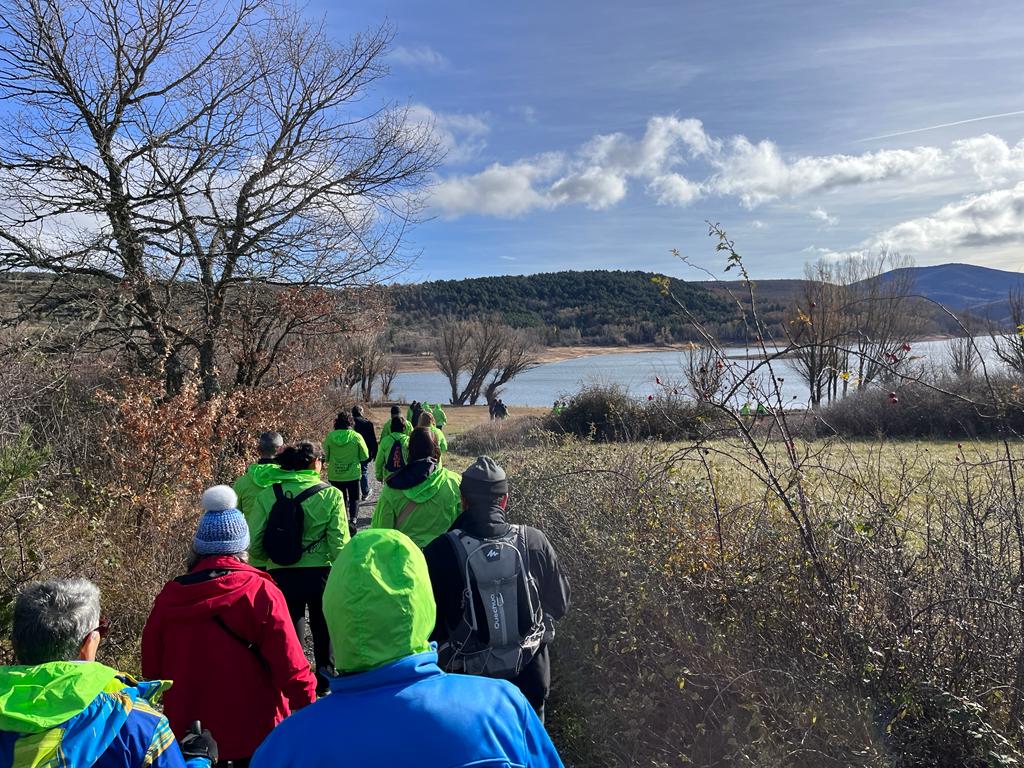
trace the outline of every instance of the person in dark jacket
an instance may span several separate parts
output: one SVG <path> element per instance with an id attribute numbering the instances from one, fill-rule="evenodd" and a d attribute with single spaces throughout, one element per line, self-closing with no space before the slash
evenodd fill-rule
<path id="1" fill-rule="evenodd" d="M 165 712 L 175 733 L 181 739 L 196 719 L 216 733 L 222 762 L 243 768 L 267 734 L 288 715 L 315 701 L 316 682 L 295 631 L 284 596 L 270 575 L 246 564 L 249 533 L 244 517 L 236 507 L 237 498 L 228 486 L 216 486 L 205 491 L 202 502 L 205 511 L 193 539 L 188 573 L 167 583 L 155 601 L 142 636 L 142 671 L 147 678 L 172 679 L 175 684 L 164 697 Z"/>
<path id="2" fill-rule="evenodd" d="M 162 680 L 139 682 L 96 661 L 96 654 L 109 625 L 101 615 L 99 588 L 83 578 L 31 583 L 22 588 L 14 603 L 11 644 L 19 666 L 0 667 L 0 768 L 22 768 L 26 766 L 67 766 L 71 768 L 187 768 L 208 768 L 218 749 L 209 732 L 188 736 L 179 749 L 166 718 L 155 708 L 161 694 L 172 684 Z"/>
<path id="3" fill-rule="evenodd" d="M 508 485 L 506 474 L 490 457 L 482 456 L 463 472 L 460 489 L 462 512 L 452 525 L 450 531 L 460 530 L 477 539 L 491 539 L 504 536 L 510 532 L 510 525 L 506 520 Z M 429 544 L 424 551 L 432 582 L 437 609 L 437 621 L 431 638 L 443 646 L 449 639 L 452 628 L 458 625 L 463 615 L 462 596 L 466 587 L 453 544 L 449 537 L 441 536 Z M 530 573 L 537 582 L 546 624 L 551 625 L 566 614 L 570 600 L 570 585 L 560 568 L 557 555 L 546 536 L 539 530 L 530 526 L 522 526 L 527 549 Z M 547 643 L 542 643 L 538 651 L 518 676 L 511 681 L 518 686 L 538 714 L 543 718 L 545 704 L 550 688 L 550 657 Z M 480 605 L 479 613 L 485 613 Z"/>
<path id="4" fill-rule="evenodd" d="M 352 414 L 354 421 L 354 429 L 363 438 L 368 450 L 369 456 L 367 460 L 361 462 L 361 476 L 360 480 L 361 500 L 365 501 L 370 497 L 370 490 L 368 468 L 369 464 L 375 461 L 378 448 L 378 442 L 374 424 L 364 416 L 361 406 L 357 405 L 352 407 Z"/>

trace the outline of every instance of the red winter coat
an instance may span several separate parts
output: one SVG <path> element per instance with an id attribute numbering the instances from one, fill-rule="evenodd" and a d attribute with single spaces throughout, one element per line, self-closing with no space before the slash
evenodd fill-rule
<path id="1" fill-rule="evenodd" d="M 315 679 L 298 640 L 282 594 L 269 575 L 230 557 L 212 556 L 201 560 L 188 575 L 167 583 L 156 599 L 142 636 L 142 673 L 146 678 L 171 680 L 174 684 L 163 696 L 165 713 L 176 736 L 180 739 L 196 719 L 214 735 L 222 760 L 250 758 L 267 734 L 285 717 L 315 700 Z M 219 616 L 227 630 L 213 620 Z M 259 654 L 246 647 L 248 641 Z"/>

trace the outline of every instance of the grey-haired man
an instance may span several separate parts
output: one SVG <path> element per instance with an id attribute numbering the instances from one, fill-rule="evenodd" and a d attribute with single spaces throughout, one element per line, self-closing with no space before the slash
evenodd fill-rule
<path id="1" fill-rule="evenodd" d="M 79 578 L 33 583 L 23 588 L 16 598 L 11 641 L 19 666 L 0 667 L 0 766 L 7 768 L 18 754 L 17 765 L 61 765 L 100 768 L 185 768 L 186 761 L 165 717 L 153 707 L 167 683 L 137 681 L 95 661 L 98 647 L 109 626 L 101 616 L 99 589 L 89 581 Z M 208 733 L 191 735 L 183 741 L 189 768 L 207 767 L 217 759 L 215 744 Z"/>

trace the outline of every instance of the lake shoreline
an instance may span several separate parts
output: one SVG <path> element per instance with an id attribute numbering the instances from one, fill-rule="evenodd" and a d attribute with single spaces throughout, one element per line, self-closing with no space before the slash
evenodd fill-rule
<path id="1" fill-rule="evenodd" d="M 610 354 L 643 353 L 660 353 L 676 351 L 685 351 L 692 348 L 690 344 L 667 345 L 650 345 L 610 346 L 592 346 L 582 345 L 544 348 L 538 356 L 540 364 L 554 363 L 594 356 Z M 438 371 L 431 353 L 422 353 L 418 355 L 408 354 L 394 355 L 399 373 L 417 373 Z"/>
<path id="2" fill-rule="evenodd" d="M 662 345 L 651 344 L 618 346 L 612 345 L 583 345 L 547 347 L 538 355 L 540 365 L 590 357 L 613 354 L 645 354 L 688 351 L 698 345 L 691 343 L 680 343 L 682 344 Z M 422 353 L 417 355 L 411 354 L 394 355 L 399 373 L 415 373 L 438 372 L 432 354 Z M 750 349 L 754 354 L 750 357 L 758 357 L 756 343 L 747 344 L 730 343 L 722 345 L 724 349 Z M 945 336 L 927 336 L 915 340 L 911 343 L 942 341 L 950 338 Z"/>

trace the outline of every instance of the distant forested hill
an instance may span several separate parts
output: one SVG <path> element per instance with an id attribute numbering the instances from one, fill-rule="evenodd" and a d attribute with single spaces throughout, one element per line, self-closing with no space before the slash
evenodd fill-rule
<path id="1" fill-rule="evenodd" d="M 638 271 L 568 271 L 522 276 L 501 276 L 397 286 L 393 289 L 394 312 L 392 318 L 393 327 L 422 330 L 443 317 L 466 318 L 497 316 L 514 327 L 534 329 L 542 342 L 551 345 L 580 343 L 617 345 L 679 342 L 696 338 L 685 317 L 652 280 L 656 274 Z M 723 299 L 701 286 L 670 279 L 671 290 L 701 322 L 716 324 L 730 317 L 730 307 Z"/>

